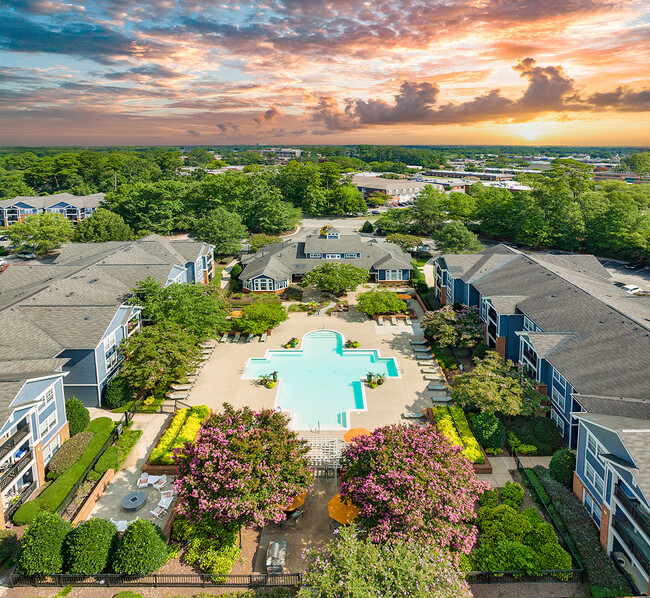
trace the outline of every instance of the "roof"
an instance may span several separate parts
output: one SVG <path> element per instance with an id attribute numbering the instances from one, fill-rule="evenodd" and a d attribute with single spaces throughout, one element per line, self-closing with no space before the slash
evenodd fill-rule
<path id="1" fill-rule="evenodd" d="M 97 208 L 105 197 L 105 193 L 99 193 L 83 196 L 75 196 L 68 193 L 61 193 L 48 196 L 18 196 L 14 198 L 0 201 L 0 208 L 7 208 L 12 207 L 19 203 L 25 204 L 36 209 L 46 209 L 61 203 L 67 204 L 79 208 Z"/>
<path id="2" fill-rule="evenodd" d="M 375 239 L 364 241 L 357 235 L 342 235 L 337 239 L 329 239 L 311 234 L 304 242 L 291 241 L 269 245 L 241 259 L 245 267 L 240 280 L 249 280 L 263 273 L 277 280 L 284 280 L 294 275 L 302 275 L 319 265 L 326 263 L 332 263 L 332 259 L 318 258 L 308 258 L 306 254 L 349 253 L 361 254 L 359 258 L 346 258 L 336 259 L 336 263 L 348 263 L 372 271 L 380 269 L 402 269 L 413 270 L 411 259 L 399 246 L 385 242 L 379 242 Z M 275 271 L 280 278 L 271 275 Z M 269 261 L 272 256 L 274 261 Z"/>
<path id="3" fill-rule="evenodd" d="M 555 351 L 559 350 L 567 344 L 578 339 L 578 335 L 571 333 L 556 333 L 534 332 L 526 332 L 525 334 L 531 342 L 536 352 L 539 357 L 548 359 Z"/>
<path id="4" fill-rule="evenodd" d="M 421 189 L 428 185 L 436 186 L 436 184 L 431 182 L 423 182 L 406 179 L 387 179 L 379 177 L 355 175 L 353 177 L 353 184 L 359 187 L 365 187 L 373 189 L 391 191 L 400 191 L 408 189 Z"/>
<path id="5" fill-rule="evenodd" d="M 600 396 L 574 394 L 573 398 L 589 413 L 630 418 L 634 418 L 640 420 L 650 420 L 650 401 L 622 397 Z"/>

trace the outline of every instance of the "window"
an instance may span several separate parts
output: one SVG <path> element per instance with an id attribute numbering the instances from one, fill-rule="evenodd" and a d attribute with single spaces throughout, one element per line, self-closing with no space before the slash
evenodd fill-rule
<path id="1" fill-rule="evenodd" d="M 322 256 L 322 254 L 318 253 L 312 253 L 308 256 L 311 258 L 316 258 L 320 259 Z"/>
<path id="2" fill-rule="evenodd" d="M 287 284 L 287 281 L 281 281 L 277 283 L 276 288 L 277 289 L 281 289 L 286 288 Z"/>
<path id="3" fill-rule="evenodd" d="M 341 254 L 336 253 L 332 254 L 328 253 L 329 254 L 325 254 L 325 259 L 341 259 Z"/>
<path id="4" fill-rule="evenodd" d="M 57 423 L 57 416 L 56 410 L 47 417 L 44 421 L 40 423 L 39 428 L 41 438 L 45 437 L 56 427 Z"/>
<path id="5" fill-rule="evenodd" d="M 526 316 L 524 318 L 523 329 L 526 331 L 533 331 L 533 333 L 536 329 L 536 327 L 530 319 Z"/>
<path id="6" fill-rule="evenodd" d="M 358 256 L 358 254 L 354 253 L 346 253 L 345 256 L 345 258 L 357 258 Z"/>
<path id="7" fill-rule="evenodd" d="M 41 399 L 43 402 L 38 408 L 39 415 L 45 411 L 54 401 L 55 397 L 53 388 L 51 387 L 43 394 Z"/>
<path id="8" fill-rule="evenodd" d="M 45 467 L 49 462 L 53 456 L 58 450 L 60 447 L 60 438 L 58 435 L 43 451 L 43 459 Z"/>
<path id="9" fill-rule="evenodd" d="M 587 448 L 594 456 L 598 457 L 604 451 L 602 446 L 591 432 L 587 431 Z"/>
<path id="10" fill-rule="evenodd" d="M 601 510 L 597 504 L 592 498 L 588 492 L 584 492 L 583 503 L 586 509 L 596 524 L 600 527 L 601 519 Z"/>
<path id="11" fill-rule="evenodd" d="M 559 409 L 559 410 L 563 410 L 564 408 L 565 397 L 553 386 L 551 397 L 553 405 Z"/>
<path id="12" fill-rule="evenodd" d="M 587 461 L 585 465 L 585 475 L 586 479 L 590 481 L 593 486 L 601 497 L 603 494 L 604 480 L 598 474 L 591 464 Z"/>
<path id="13" fill-rule="evenodd" d="M 565 389 L 566 385 L 566 379 L 555 369 L 553 369 L 553 381 L 559 385 L 562 389 Z"/>
<path id="14" fill-rule="evenodd" d="M 109 372 L 116 366 L 119 360 L 119 354 L 117 350 L 116 332 L 114 330 L 104 341 L 104 347 L 106 366 L 106 371 Z"/>
<path id="15" fill-rule="evenodd" d="M 258 278 L 253 281 L 253 290 L 258 291 L 270 291 L 274 290 L 274 282 L 272 279 L 262 278 Z"/>
<path id="16" fill-rule="evenodd" d="M 564 435 L 565 426 L 565 422 L 564 421 L 555 411 L 551 411 L 551 417 L 554 422 L 555 422 L 559 429 L 561 434 Z"/>
<path id="17" fill-rule="evenodd" d="M 385 273 L 385 280 L 388 281 L 399 281 L 403 280 L 402 270 L 386 270 Z"/>

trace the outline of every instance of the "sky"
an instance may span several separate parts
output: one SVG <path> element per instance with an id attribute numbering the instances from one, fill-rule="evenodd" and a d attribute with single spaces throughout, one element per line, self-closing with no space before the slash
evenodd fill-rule
<path id="1" fill-rule="evenodd" d="M 650 2 L 643 0 L 287 0 L 220 2 L 211 0 L 2 0 L 0 27 L 0 145 L 98 145 L 333 144 L 494 144 L 649 145 L 650 133 Z"/>

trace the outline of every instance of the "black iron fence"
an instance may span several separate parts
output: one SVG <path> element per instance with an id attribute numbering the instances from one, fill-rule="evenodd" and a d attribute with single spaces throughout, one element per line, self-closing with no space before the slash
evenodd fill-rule
<path id="1" fill-rule="evenodd" d="M 15 574 L 10 575 L 10 587 L 28 586 L 39 587 L 64 587 L 70 585 L 77 587 L 225 587 L 252 588 L 279 587 L 294 587 L 300 585 L 302 578 L 302 573 L 273 574 L 225 575 L 193 574 L 165 574 L 155 573 L 147 575 L 139 575 L 103 574 L 91 576 L 61 574 L 46 576 L 34 576 Z"/>
<path id="2" fill-rule="evenodd" d="M 583 583 L 583 569 L 570 569 L 568 570 L 548 570 L 540 571 L 535 574 L 528 574 L 523 571 L 499 571 L 495 572 L 475 571 L 464 573 L 467 583 L 476 585 L 481 584 L 506 583 L 553 583 L 564 582 Z"/>

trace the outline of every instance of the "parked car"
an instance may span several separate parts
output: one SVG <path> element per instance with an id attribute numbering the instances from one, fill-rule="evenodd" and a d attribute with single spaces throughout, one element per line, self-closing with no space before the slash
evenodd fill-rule
<path id="1" fill-rule="evenodd" d="M 624 264 L 623 268 L 631 270 L 636 270 L 643 269 L 646 265 L 640 262 L 636 262 L 638 263 L 634 263 Z"/>
<path id="2" fill-rule="evenodd" d="M 36 254 L 32 252 L 26 251 L 20 251 L 15 254 L 18 258 L 27 260 L 36 258 Z"/>
<path id="3" fill-rule="evenodd" d="M 625 284 L 624 282 L 616 281 L 612 283 L 614 284 L 613 285 L 620 288 L 625 286 Z"/>
<path id="4" fill-rule="evenodd" d="M 370 214 L 375 215 L 380 215 L 380 211 L 378 210 L 372 210 L 371 209 Z"/>
<path id="5" fill-rule="evenodd" d="M 1 235 L 0 237 L 0 241 L 5 241 L 9 240 L 9 237 L 6 235 Z"/>
<path id="6" fill-rule="evenodd" d="M 630 284 L 623 286 L 620 289 L 628 293 L 633 294 L 640 292 L 642 290 L 639 286 Z"/>

